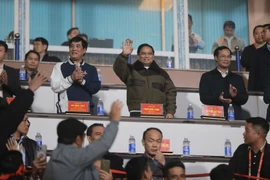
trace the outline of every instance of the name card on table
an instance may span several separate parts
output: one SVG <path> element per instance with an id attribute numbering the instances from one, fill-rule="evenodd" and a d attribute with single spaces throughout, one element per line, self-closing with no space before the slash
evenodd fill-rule
<path id="1" fill-rule="evenodd" d="M 81 113 L 79 112 L 89 113 L 89 102 L 87 101 L 68 101 L 68 112 L 77 112 Z"/>
<path id="2" fill-rule="evenodd" d="M 162 152 L 166 152 L 170 151 L 170 139 L 163 139 L 161 144 L 160 151 Z"/>
<path id="3" fill-rule="evenodd" d="M 207 105 L 203 105 L 203 109 L 201 118 L 206 119 L 226 120 L 225 119 L 224 114 L 224 110 L 223 106 L 219 106 Z"/>
<path id="4" fill-rule="evenodd" d="M 145 103 L 141 103 L 141 117 L 152 117 L 150 116 L 158 117 L 156 116 L 164 118 L 163 109 L 163 104 L 155 104 Z"/>

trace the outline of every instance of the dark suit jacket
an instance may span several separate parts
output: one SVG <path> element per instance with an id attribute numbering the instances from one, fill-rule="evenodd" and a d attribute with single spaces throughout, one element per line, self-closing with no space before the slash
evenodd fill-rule
<path id="1" fill-rule="evenodd" d="M 49 55 L 47 52 L 42 59 L 42 62 L 62 62 L 58 57 L 54 56 L 49 56 Z"/>
<path id="2" fill-rule="evenodd" d="M 27 137 L 25 137 L 22 142 L 22 144 L 25 149 L 25 156 L 26 154 L 25 159 L 26 157 L 25 162 L 25 166 L 32 166 L 32 164 L 35 158 L 37 150 L 37 145 L 35 141 Z"/>
<path id="3" fill-rule="evenodd" d="M 12 97 L 13 95 L 17 96 L 16 95 L 20 90 L 21 88 L 19 78 L 19 70 L 5 65 L 4 64 L 3 69 L 7 72 L 8 80 L 8 85 L 2 85 L 3 87 L 3 96 L 5 100 L 6 98 L 7 97 Z"/>
<path id="4" fill-rule="evenodd" d="M 6 107 L 0 110 L 0 158 L 6 151 L 6 144 L 7 140 L 13 132 L 15 132 L 18 126 L 21 122 L 27 112 L 33 101 L 34 94 L 31 90 L 27 89 L 28 90 L 21 89 L 17 94 L 15 99 L 11 102 L 11 104 Z M 0 102 L 5 100 L 2 98 L 0 98 Z"/>
<path id="5" fill-rule="evenodd" d="M 256 60 L 256 50 L 257 50 L 255 46 L 253 45 L 255 44 L 252 44 L 248 46 L 244 48 L 244 49 L 241 55 L 241 59 L 240 61 L 242 66 L 246 68 L 246 71 L 250 71 L 250 66 L 251 62 Z"/>
<path id="6" fill-rule="evenodd" d="M 264 93 L 263 99 L 266 104 L 269 104 L 270 103 L 270 69 L 269 72 L 265 82 Z M 269 123 L 270 121 L 270 105 L 269 105 L 267 111 L 266 119 Z"/>
<path id="7" fill-rule="evenodd" d="M 204 73 L 201 78 L 199 88 L 200 99 L 203 104 L 208 105 L 217 105 L 221 106 L 223 105 L 224 109 L 224 115 L 227 119 L 228 109 L 228 104 L 222 104 L 219 99 L 220 94 L 224 91 L 224 98 L 228 98 L 232 99 L 232 104 L 234 108 L 235 115 L 235 119 L 238 120 L 242 120 L 243 118 L 241 106 L 242 105 L 246 103 L 248 99 L 248 97 L 244 83 L 243 79 L 240 75 L 233 73 L 229 70 L 227 75 L 224 79 L 216 67 L 215 69 L 209 72 Z M 229 85 L 232 84 L 232 86 L 236 87 L 238 92 L 237 96 L 233 98 L 230 96 L 229 89 Z"/>
<path id="8" fill-rule="evenodd" d="M 256 60 L 252 61 L 251 61 L 249 77 L 248 84 L 248 90 L 251 91 L 259 91 L 263 92 L 264 90 L 264 88 L 265 80 L 268 74 L 270 66 L 270 52 L 267 47 L 267 44 L 265 44 L 265 45 L 258 49 L 257 48 L 256 55 Z"/>

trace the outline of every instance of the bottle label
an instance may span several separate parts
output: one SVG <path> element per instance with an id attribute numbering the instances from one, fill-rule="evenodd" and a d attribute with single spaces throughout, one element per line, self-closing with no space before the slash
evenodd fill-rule
<path id="1" fill-rule="evenodd" d="M 37 145 L 38 146 L 42 146 L 42 141 L 36 141 Z"/>
<path id="2" fill-rule="evenodd" d="M 24 72 L 20 72 L 19 77 L 20 80 L 26 80 L 26 73 Z"/>
<path id="3" fill-rule="evenodd" d="M 129 146 L 129 153 L 136 153 L 136 144 L 134 143 L 130 143 Z"/>
<path id="4" fill-rule="evenodd" d="M 228 112 L 228 120 L 234 120 L 235 119 L 234 114 L 234 112 Z"/>
<path id="5" fill-rule="evenodd" d="M 190 155 L 190 146 L 183 146 L 183 155 Z"/>
<path id="6" fill-rule="evenodd" d="M 227 157 L 231 157 L 232 156 L 231 147 L 230 146 L 226 146 L 225 149 L 225 156 Z"/>
<path id="7" fill-rule="evenodd" d="M 167 62 L 167 68 L 172 68 L 172 62 Z"/>
<path id="8" fill-rule="evenodd" d="M 190 119 L 194 119 L 194 117 L 193 112 L 187 112 L 187 118 Z"/>
<path id="9" fill-rule="evenodd" d="M 101 83 L 102 81 L 102 76 L 100 75 L 98 75 L 98 78 Z"/>
<path id="10" fill-rule="evenodd" d="M 98 106 L 97 109 L 97 115 L 104 115 L 104 110 L 103 106 Z"/>

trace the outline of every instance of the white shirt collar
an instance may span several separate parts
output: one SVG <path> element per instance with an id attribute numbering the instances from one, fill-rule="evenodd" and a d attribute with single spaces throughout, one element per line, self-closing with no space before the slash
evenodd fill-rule
<path id="1" fill-rule="evenodd" d="M 220 71 L 218 68 L 217 69 L 221 74 L 224 79 L 228 74 L 228 70 L 225 72 Z"/>

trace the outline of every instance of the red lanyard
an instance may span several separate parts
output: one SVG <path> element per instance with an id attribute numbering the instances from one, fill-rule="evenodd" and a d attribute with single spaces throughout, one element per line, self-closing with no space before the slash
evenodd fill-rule
<path id="1" fill-rule="evenodd" d="M 223 40 L 223 45 L 228 47 L 227 41 L 226 41 L 224 37 L 222 38 Z M 236 46 L 236 40 L 237 40 L 234 36 L 233 40 L 234 38 L 233 44 L 233 48 L 237 47 Z"/>
<path id="2" fill-rule="evenodd" d="M 258 169 L 257 176 L 258 177 L 260 177 L 260 174 L 262 166 L 264 154 L 264 148 L 261 152 L 261 155 Z M 249 149 L 249 172 L 248 173 L 250 177 L 251 175 L 251 169 L 252 165 L 251 158 L 252 160 L 251 153 L 251 149 Z"/>

